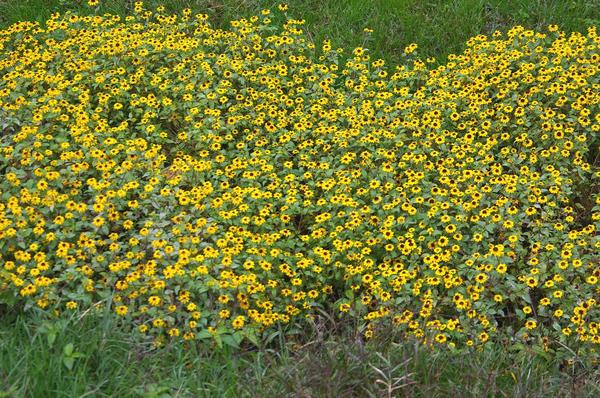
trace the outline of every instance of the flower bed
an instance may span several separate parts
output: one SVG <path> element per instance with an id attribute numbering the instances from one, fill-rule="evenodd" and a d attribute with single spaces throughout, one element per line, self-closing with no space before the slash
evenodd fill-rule
<path id="1" fill-rule="evenodd" d="M 191 339 L 213 338 L 235 344 L 246 338 L 254 340 L 264 331 L 328 309 L 361 322 L 368 338 L 385 323 L 430 345 L 480 346 L 489 341 L 532 341 L 544 348 L 559 345 L 593 351 L 599 346 L 600 210 L 598 155 L 600 120 L 599 38 L 595 29 L 567 35 L 551 25 L 545 34 L 516 26 L 507 32 L 471 38 L 464 53 L 450 56 L 445 66 L 415 58 L 416 45 L 407 46 L 401 66 L 387 67 L 382 60 L 371 60 L 366 49 L 355 48 L 345 64 L 327 41 L 316 47 L 302 31 L 303 20 L 288 19 L 284 26 L 272 26 L 268 9 L 259 16 L 232 22 L 229 30 L 213 29 L 206 15 L 168 16 L 138 8 L 130 17 L 55 15 L 45 26 L 23 21 L 0 33 L 0 185 L 0 302 L 42 309 L 51 314 L 107 306 L 159 343 L 170 336 Z"/>

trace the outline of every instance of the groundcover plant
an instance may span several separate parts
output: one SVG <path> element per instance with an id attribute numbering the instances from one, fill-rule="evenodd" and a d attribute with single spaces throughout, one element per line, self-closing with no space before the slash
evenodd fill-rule
<path id="1" fill-rule="evenodd" d="M 346 63 L 328 41 L 315 45 L 303 31 L 303 21 L 289 18 L 282 27 L 271 24 L 272 11 L 231 22 L 228 30 L 213 28 L 206 15 L 164 15 L 161 7 L 151 12 L 136 2 L 135 16 L 55 14 L 45 25 L 20 21 L 0 33 L 0 303 L 46 312 L 51 318 L 72 311 L 108 308 L 139 333 L 161 345 L 170 339 L 201 339 L 236 345 L 243 340 L 256 341 L 267 331 L 287 327 L 326 309 L 360 324 L 367 339 L 385 327 L 434 347 L 455 349 L 499 343 L 515 346 L 529 343 L 546 351 L 562 347 L 587 358 L 597 358 L 600 341 L 600 238 L 600 207 L 598 157 L 600 121 L 600 39 L 595 28 L 566 35 L 553 25 L 541 33 L 516 26 L 507 31 L 473 37 L 462 54 L 449 56 L 446 65 L 416 57 L 417 44 L 408 46 L 396 67 L 370 59 L 368 49 L 355 47 Z"/>

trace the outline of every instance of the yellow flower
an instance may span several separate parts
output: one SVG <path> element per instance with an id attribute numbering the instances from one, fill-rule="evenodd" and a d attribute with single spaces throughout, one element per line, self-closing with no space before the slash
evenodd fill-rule
<path id="1" fill-rule="evenodd" d="M 409 54 L 413 52 L 417 49 L 418 45 L 415 43 L 413 43 L 406 47 L 405 46 L 404 52 L 405 54 Z"/>
<path id="2" fill-rule="evenodd" d="M 441 333 L 439 335 L 438 333 L 435 337 L 436 342 L 440 343 L 441 344 L 445 343 L 447 339 L 447 336 L 445 334 Z"/>
<path id="3" fill-rule="evenodd" d="M 120 316 L 125 316 L 128 312 L 128 307 L 124 305 L 120 305 L 115 308 L 115 312 Z"/>
<path id="4" fill-rule="evenodd" d="M 553 314 L 554 314 L 554 316 L 558 318 L 562 317 L 563 313 L 563 310 L 559 309 L 555 310 Z"/>
<path id="5" fill-rule="evenodd" d="M 160 297 L 156 296 L 152 296 L 148 298 L 148 303 L 153 306 L 160 306 L 163 300 Z"/>
<path id="6" fill-rule="evenodd" d="M 537 326 L 537 322 L 534 320 L 530 320 L 532 319 L 528 320 L 527 320 L 525 324 L 525 327 L 530 330 L 535 329 Z"/>
<path id="7" fill-rule="evenodd" d="M 240 329 L 244 326 L 245 322 L 245 317 L 243 316 L 238 316 L 232 321 L 232 325 L 234 329 Z"/>

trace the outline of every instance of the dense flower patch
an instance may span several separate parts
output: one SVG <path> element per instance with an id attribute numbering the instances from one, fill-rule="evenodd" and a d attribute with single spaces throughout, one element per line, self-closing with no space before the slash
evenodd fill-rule
<path id="1" fill-rule="evenodd" d="M 463 55 L 451 55 L 445 66 L 412 58 L 416 45 L 406 47 L 404 64 L 392 68 L 369 58 L 367 49 L 355 48 L 345 65 L 328 42 L 316 49 L 302 30 L 303 20 L 288 19 L 284 26 L 272 26 L 268 9 L 255 17 L 233 21 L 229 30 L 214 29 L 205 15 L 167 16 L 138 7 L 131 17 L 56 15 L 44 26 L 22 21 L 0 33 L 0 300 L 57 313 L 106 305 L 159 342 L 170 336 L 192 339 L 215 336 L 235 341 L 316 313 L 316 308 L 334 308 L 340 316 L 361 319 L 369 338 L 383 322 L 432 345 L 479 346 L 489 341 L 533 341 L 547 348 L 557 344 L 596 350 L 600 341 L 600 297 L 598 161 L 600 118 L 600 39 L 595 29 L 567 35 L 552 25 L 545 34 L 514 26 L 509 32 L 471 38 Z"/>

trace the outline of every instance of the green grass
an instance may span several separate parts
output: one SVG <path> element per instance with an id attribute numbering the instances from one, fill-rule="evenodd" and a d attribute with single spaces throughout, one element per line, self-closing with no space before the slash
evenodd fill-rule
<path id="1" fill-rule="evenodd" d="M 121 328 L 112 316 L 91 315 L 50 324 L 29 315 L 25 317 L 14 317 L 10 320 L 4 320 L 0 327 L 0 396 L 17 397 L 150 397 L 233 396 L 241 369 L 235 355 L 227 349 L 198 351 L 198 347 L 175 346 L 154 352 L 151 345 L 132 340 L 129 334 Z M 73 353 L 68 355 L 70 345 Z M 70 365 L 69 356 L 73 359 Z"/>
<path id="2" fill-rule="evenodd" d="M 573 364 L 568 366 L 557 359 L 532 353 L 508 354 L 499 347 L 467 357 L 457 357 L 445 352 L 432 352 L 395 340 L 369 342 L 366 346 L 349 335 L 322 336 L 313 329 L 298 342 L 276 340 L 259 349 L 248 347 L 244 350 L 193 345 L 175 345 L 156 350 L 148 343 L 137 341 L 111 316 L 100 314 L 79 314 L 63 322 L 48 324 L 38 315 L 6 314 L 0 312 L 0 397 L 327 397 L 347 396 L 368 397 L 444 397 L 448 396 L 531 397 L 561 396 L 592 397 L 600 395 L 600 371 Z M 317 44 L 329 37 L 335 46 L 347 49 L 363 45 L 392 65 L 398 64 L 399 55 L 407 44 L 417 42 L 423 57 L 433 56 L 442 61 L 451 53 L 460 52 L 466 39 L 480 33 L 486 34 L 518 24 L 537 30 L 554 22 L 566 30 L 584 30 L 587 26 L 600 24 L 600 0 L 545 1 L 541 0 L 429 0 L 306 0 L 289 2 L 289 17 L 306 19 L 306 30 Z M 257 0 L 155 0 L 145 2 L 151 7 L 164 3 L 168 10 L 176 11 L 188 6 L 195 12 L 207 12 L 215 25 L 226 26 L 228 20 L 255 14 L 264 7 L 273 8 L 279 1 Z M 84 0 L 0 0 L 0 28 L 21 20 L 45 21 L 53 11 L 70 9 L 82 14 L 90 12 Z M 98 12 L 128 13 L 134 2 L 127 0 L 105 0 Z M 365 26 L 375 30 L 369 38 L 363 32 Z"/>
<path id="3" fill-rule="evenodd" d="M 375 57 L 385 59 L 389 64 L 396 65 L 405 46 L 415 41 L 420 47 L 419 54 L 423 57 L 436 57 L 440 62 L 444 61 L 448 54 L 460 52 L 468 38 L 481 33 L 487 34 L 519 24 L 529 28 L 541 29 L 550 24 L 557 24 L 566 31 L 583 31 L 588 26 L 600 24 L 600 0 L 366 0 L 293 0 L 289 2 L 288 17 L 306 19 L 306 30 L 316 43 L 321 43 L 323 39 L 330 38 L 334 46 L 349 49 L 363 45 L 371 49 Z M 283 1 L 263 0 L 149 0 L 144 3 L 151 8 L 163 3 L 169 11 L 177 12 L 189 6 L 194 12 L 209 13 L 214 24 L 225 27 L 230 20 L 254 15 L 264 8 L 274 8 Z M 42 23 L 52 12 L 70 9 L 82 14 L 92 12 L 84 0 L 0 0 L 0 28 L 20 20 L 36 20 Z M 134 0 L 103 0 L 98 13 L 110 12 L 124 15 L 132 11 Z M 362 32 L 365 26 L 375 31 L 368 37 Z"/>
<path id="4" fill-rule="evenodd" d="M 137 341 L 108 314 L 80 314 L 60 322 L 46 323 L 40 315 L 4 315 L 0 327 L 0 397 L 230 397 L 446 397 L 450 396 L 505 397 L 596 397 L 600 392 L 600 370 L 574 364 L 569 366 L 556 359 L 525 352 L 519 354 L 507 353 L 500 347 L 466 356 L 456 356 L 446 352 L 431 352 L 407 342 L 399 342 L 395 339 L 361 342 L 350 335 L 321 335 L 325 323 L 308 329 L 299 341 L 281 341 L 277 338 L 261 348 L 247 347 L 241 350 L 211 347 L 196 343 L 188 345 L 170 345 L 157 350 L 148 343 Z"/>

